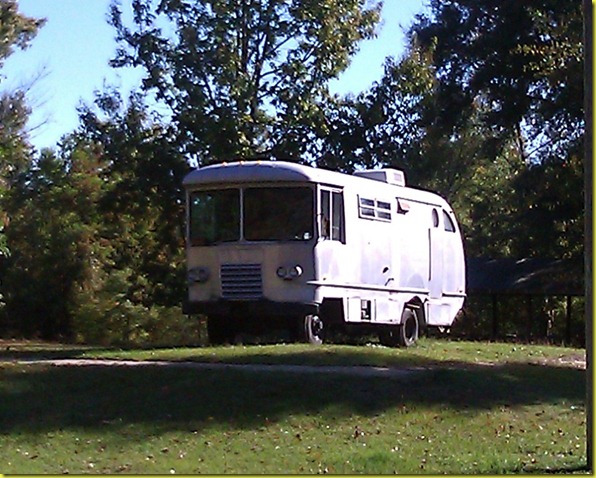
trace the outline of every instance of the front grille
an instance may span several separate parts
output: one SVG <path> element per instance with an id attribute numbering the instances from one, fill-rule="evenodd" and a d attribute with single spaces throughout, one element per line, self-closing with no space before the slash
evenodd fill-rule
<path id="1" fill-rule="evenodd" d="M 244 299 L 258 299 L 262 297 L 262 277 L 260 264 L 222 264 L 220 272 L 223 298 L 235 300 Z"/>

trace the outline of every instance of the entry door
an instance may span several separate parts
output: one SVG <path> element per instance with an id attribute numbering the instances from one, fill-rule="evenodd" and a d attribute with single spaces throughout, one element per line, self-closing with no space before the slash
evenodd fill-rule
<path id="1" fill-rule="evenodd" d="M 437 299 L 442 297 L 444 260 L 443 262 L 443 231 L 440 225 L 439 212 L 436 208 L 432 208 L 432 223 L 429 229 L 429 290 L 431 299 Z"/>
<path id="2" fill-rule="evenodd" d="M 326 280 L 332 282 L 345 282 L 349 276 L 348 271 L 351 266 L 350 259 L 346 257 L 345 232 L 344 199 L 342 190 L 337 188 L 319 187 L 318 216 L 318 236 L 315 248 L 315 259 L 316 275 L 318 280 Z"/>

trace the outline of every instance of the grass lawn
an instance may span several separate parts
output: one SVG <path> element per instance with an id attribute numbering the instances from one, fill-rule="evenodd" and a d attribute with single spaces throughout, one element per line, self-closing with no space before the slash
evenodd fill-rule
<path id="1" fill-rule="evenodd" d="M 279 345 L 238 347 L 125 351 L 22 344 L 1 344 L 0 363 L 0 473 L 162 473 L 250 473 L 301 473 L 432 474 L 581 472 L 585 466 L 585 371 L 576 365 L 584 350 L 552 347 L 422 340 L 419 345 L 408 350 L 368 346 L 327 346 Z M 21 357 L 93 357 L 249 363 L 340 364 L 421 368 L 418 373 L 397 377 L 303 374 L 230 369 L 223 370 L 155 367 L 57 367 L 44 364 L 24 364 L 16 361 Z"/>

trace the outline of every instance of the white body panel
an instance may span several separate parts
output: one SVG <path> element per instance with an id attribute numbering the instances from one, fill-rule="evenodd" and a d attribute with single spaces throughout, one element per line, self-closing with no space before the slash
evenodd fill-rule
<path id="1" fill-rule="evenodd" d="M 184 185 L 189 192 L 221 188 L 309 186 L 315 198 L 314 236 L 299 242 L 253 242 L 242 239 L 238 241 L 199 247 L 187 246 L 188 269 L 207 268 L 211 273 L 208 282 L 189 284 L 189 302 L 199 304 L 224 300 L 222 277 L 230 265 L 247 265 L 254 268 L 254 276 L 260 273 L 261 288 L 257 297 L 232 298 L 237 301 L 262 299 L 279 303 L 321 304 L 328 299 L 340 299 L 345 323 L 399 324 L 405 304 L 415 302 L 423 311 L 426 324 L 432 326 L 450 326 L 464 302 L 465 292 L 464 254 L 460 232 L 452 210 L 445 200 L 433 193 L 384 182 L 381 176 L 375 179 L 347 175 L 280 161 L 264 161 L 212 166 L 195 170 L 185 178 Z M 333 220 L 333 226 L 342 227 L 335 240 L 323 237 L 325 200 L 323 194 L 343 202 L 343 221 Z M 276 272 L 279 267 L 297 266 L 302 270 L 301 276 L 289 281 L 281 279 Z M 400 181 L 403 175 L 389 174 Z"/>

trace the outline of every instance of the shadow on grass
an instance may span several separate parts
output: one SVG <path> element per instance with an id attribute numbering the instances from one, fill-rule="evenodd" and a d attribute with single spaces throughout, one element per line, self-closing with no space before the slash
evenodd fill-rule
<path id="1" fill-rule="evenodd" d="M 16 365 L 0 367 L 0 433 L 32 431 L 49 431 L 73 427 L 91 428 L 112 427 L 125 427 L 130 424 L 147 424 L 160 431 L 203 429 L 218 421 L 234 428 L 249 429 L 296 414 L 323 414 L 331 419 L 358 414 L 373 415 L 397 408 L 443 407 L 465 411 L 484 410 L 499 406 L 515 407 L 524 405 L 564 403 L 582 408 L 585 395 L 585 371 L 569 368 L 520 364 L 489 366 L 450 362 L 448 368 L 435 368 L 402 377 L 373 377 L 337 375 L 320 373 L 289 373 L 231 369 L 213 370 L 151 366 L 133 367 L 56 367 L 45 365 Z M 417 365 L 436 366 L 436 361 L 417 358 Z"/>

